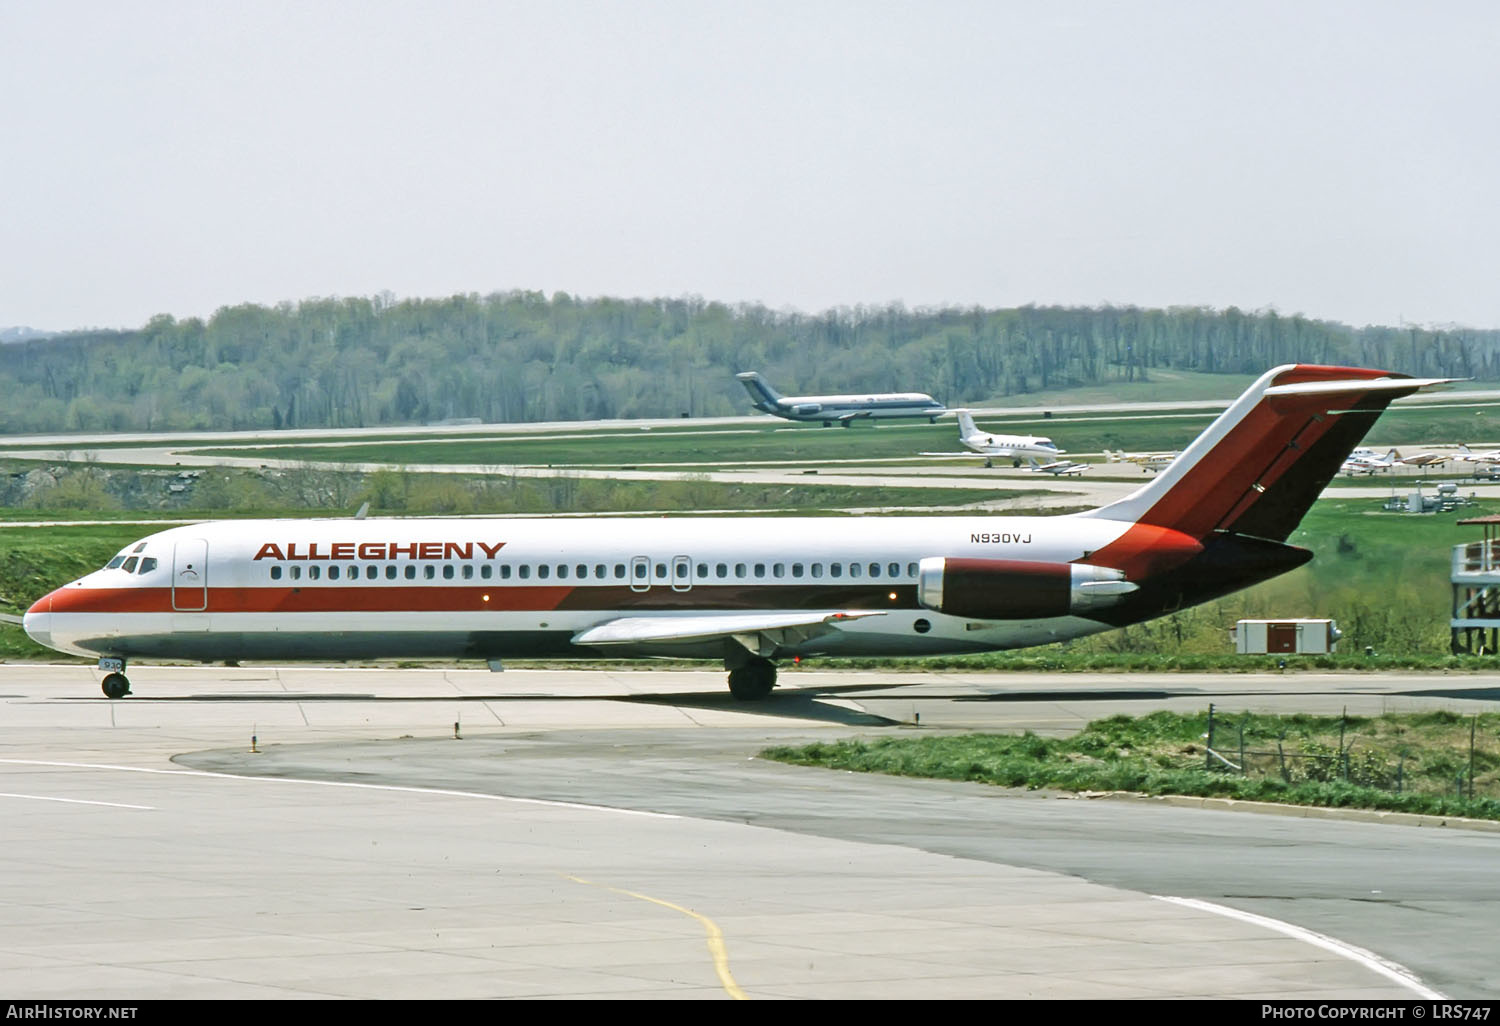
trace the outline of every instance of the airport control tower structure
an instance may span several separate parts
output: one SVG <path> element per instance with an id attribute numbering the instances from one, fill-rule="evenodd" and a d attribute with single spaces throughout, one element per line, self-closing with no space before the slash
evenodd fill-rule
<path id="1" fill-rule="evenodd" d="M 1500 651 L 1500 515 L 1489 515 L 1456 521 L 1459 526 L 1480 525 L 1484 531 L 1484 540 L 1455 545 L 1452 556 L 1451 579 L 1453 600 L 1450 624 L 1452 653 L 1463 655 L 1493 655 Z"/>

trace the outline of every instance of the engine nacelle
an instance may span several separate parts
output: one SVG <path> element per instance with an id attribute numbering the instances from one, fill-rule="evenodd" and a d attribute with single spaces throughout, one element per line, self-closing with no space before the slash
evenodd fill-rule
<path id="1" fill-rule="evenodd" d="M 940 557 L 930 557 L 920 560 L 918 587 L 919 604 L 938 612 L 961 617 L 1002 620 L 1047 618 L 1081 613 L 1109 606 L 1138 589 L 1138 585 L 1125 579 L 1122 571 L 1083 563 L 1063 563 Z"/>
<path id="2" fill-rule="evenodd" d="M 802 404 L 796 404 L 793 408 L 795 415 L 806 417 L 815 416 L 823 410 L 821 404 L 813 403 L 804 403 Z"/>

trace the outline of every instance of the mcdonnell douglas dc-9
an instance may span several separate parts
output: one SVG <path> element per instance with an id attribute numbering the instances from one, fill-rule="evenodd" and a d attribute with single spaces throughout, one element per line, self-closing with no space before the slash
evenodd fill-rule
<path id="1" fill-rule="evenodd" d="M 758 373 L 753 371 L 736 374 L 750 395 L 754 409 L 786 419 L 801 421 L 821 421 L 825 427 L 836 423 L 848 428 L 855 420 L 876 418 L 925 417 L 935 423 L 937 417 L 946 412 L 944 405 L 929 395 L 918 393 L 896 393 L 784 397 L 767 385 Z"/>
<path id="2" fill-rule="evenodd" d="M 232 521 L 174 527 L 129 545 L 101 569 L 45 595 L 24 614 L 24 630 L 43 646 L 97 659 L 106 696 L 128 695 L 127 660 L 331 660 L 430 657 L 500 661 L 506 658 L 672 656 L 722 660 L 734 698 L 763 699 L 776 684 L 776 660 L 800 656 L 905 656 L 1010 649 L 1075 638 L 1150 619 L 1266 580 L 1308 562 L 1312 553 L 1285 540 L 1391 400 L 1443 382 L 1364 369 L 1291 364 L 1267 372 L 1155 478 L 1120 500 L 1086 512 L 1049 517 L 961 516 L 866 518 L 441 519 Z"/>

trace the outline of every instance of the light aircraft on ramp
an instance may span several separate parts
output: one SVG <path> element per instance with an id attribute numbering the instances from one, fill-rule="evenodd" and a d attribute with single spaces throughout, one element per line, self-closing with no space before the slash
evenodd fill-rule
<path id="1" fill-rule="evenodd" d="M 1104 453 L 1107 462 L 1126 462 L 1134 464 L 1149 472 L 1158 472 L 1168 466 L 1180 454 L 1176 452 L 1133 452 L 1113 451 L 1105 449 Z"/>
<path id="2" fill-rule="evenodd" d="M 1042 457 L 1050 460 L 1064 453 L 1048 437 L 996 434 L 980 430 L 975 423 L 969 410 L 956 410 L 959 428 L 960 442 L 973 452 L 985 456 L 985 467 L 991 467 L 995 457 L 1011 460 L 1014 467 L 1020 467 L 1024 459 L 1031 457 Z M 920 453 L 924 456 L 970 455 L 946 453 Z"/>
<path id="3" fill-rule="evenodd" d="M 1026 468 L 1029 472 L 1038 473 L 1047 473 L 1056 476 L 1068 476 L 1080 474 L 1087 469 L 1088 464 L 1065 460 L 1052 461 L 1044 464 L 1039 462 L 1034 458 L 1028 458 Z"/>
<path id="4" fill-rule="evenodd" d="M 1460 444 L 1454 455 L 1455 460 L 1479 464 L 1493 464 L 1500 463 L 1500 449 L 1484 451 L 1473 451 L 1465 444 Z"/>
<path id="5" fill-rule="evenodd" d="M 1396 450 L 1392 449 L 1383 455 L 1372 449 L 1361 447 L 1352 451 L 1341 464 L 1340 471 L 1352 476 L 1359 473 L 1370 475 L 1379 472 L 1391 470 L 1395 463 Z"/>
<path id="6" fill-rule="evenodd" d="M 784 397 L 769 386 L 756 371 L 736 374 L 748 392 L 756 409 L 789 420 L 813 422 L 821 421 L 825 427 L 836 423 L 848 428 L 855 420 L 924 417 L 935 423 L 938 416 L 946 412 L 944 405 L 929 395 L 918 393 L 895 393 Z"/>
<path id="7" fill-rule="evenodd" d="M 1130 495 L 1094 510 L 1059 516 L 742 517 L 238 520 L 178 526 L 131 542 L 101 569 L 43 595 L 22 617 L 27 635 L 56 651 L 98 659 L 105 695 L 116 699 L 130 693 L 126 662 L 136 659 L 231 661 L 443 658 L 480 660 L 667 656 L 722 660 L 735 699 L 762 699 L 776 685 L 776 660 L 802 656 L 907 656 L 1012 649 L 1080 637 L 1154 618 L 1267 580 L 1307 562 L 1313 553 L 1285 541 L 1390 401 L 1443 382 L 1356 368 L 1287 364 L 1265 373 L 1164 470 Z"/>

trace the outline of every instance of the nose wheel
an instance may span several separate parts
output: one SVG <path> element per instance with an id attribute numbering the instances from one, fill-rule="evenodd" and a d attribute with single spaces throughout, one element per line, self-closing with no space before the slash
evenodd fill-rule
<path id="1" fill-rule="evenodd" d="M 115 699 L 123 698 L 131 693 L 130 684 L 127 677 L 123 673 L 113 672 L 106 675 L 101 682 L 102 691 L 108 698 Z"/>

